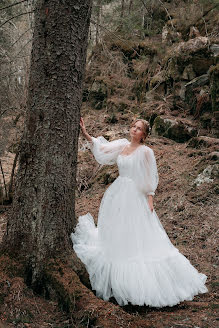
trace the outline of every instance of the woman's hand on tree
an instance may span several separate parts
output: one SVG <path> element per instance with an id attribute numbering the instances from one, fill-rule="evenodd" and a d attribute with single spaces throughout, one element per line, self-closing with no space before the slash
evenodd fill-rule
<path id="1" fill-rule="evenodd" d="M 80 126 L 83 134 L 86 139 L 90 142 L 92 142 L 92 137 L 88 134 L 86 130 L 84 121 L 82 117 L 80 119 Z"/>
<path id="2" fill-rule="evenodd" d="M 86 133 L 86 130 L 84 121 L 82 117 L 80 119 L 80 126 L 83 133 Z"/>

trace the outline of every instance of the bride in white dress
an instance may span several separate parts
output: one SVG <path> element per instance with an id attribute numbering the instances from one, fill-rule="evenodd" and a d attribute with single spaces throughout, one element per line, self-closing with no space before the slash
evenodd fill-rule
<path id="1" fill-rule="evenodd" d="M 95 224 L 92 216 L 89 212 L 79 218 L 74 231 L 71 235 L 74 249 L 77 255 L 85 265 L 88 272 L 92 289 L 96 291 L 96 296 L 106 300 L 113 296 L 120 305 L 125 305 L 129 302 L 134 305 L 146 305 L 156 307 L 173 306 L 184 300 L 190 300 L 199 293 L 206 293 L 208 290 L 205 284 L 207 276 L 197 271 L 186 257 L 172 244 L 161 223 L 153 206 L 153 199 L 158 183 L 158 175 L 156 161 L 153 150 L 148 146 L 143 144 L 149 132 L 149 123 L 144 120 L 137 120 L 131 125 L 130 132 L 131 142 L 124 138 L 109 142 L 102 135 L 96 138 L 89 135 L 86 130 L 83 119 L 81 117 L 80 126 L 83 133 L 97 162 L 103 165 L 118 164 L 119 175 L 105 192 L 100 205 L 97 226 Z"/>

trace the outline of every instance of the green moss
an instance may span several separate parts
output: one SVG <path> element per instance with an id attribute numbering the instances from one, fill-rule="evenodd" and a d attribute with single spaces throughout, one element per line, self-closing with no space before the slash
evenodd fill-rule
<path id="1" fill-rule="evenodd" d="M 164 70 L 154 76 L 152 78 L 150 82 L 150 86 L 152 89 L 155 85 L 160 84 L 166 81 L 166 71 Z"/>
<path id="2" fill-rule="evenodd" d="M 197 134 L 196 130 L 194 129 L 190 131 L 187 128 L 182 122 L 175 122 L 169 119 L 162 118 L 158 116 L 154 120 L 152 131 L 157 135 L 160 135 L 165 137 L 176 141 L 182 143 L 188 140 L 192 137 Z"/>
<path id="3" fill-rule="evenodd" d="M 89 94 L 88 98 L 93 108 L 98 110 L 103 108 L 106 104 L 106 100 L 108 96 L 108 90 L 107 86 L 105 82 L 101 80 L 97 80 L 95 81 L 94 81 L 89 92 Z"/>
<path id="4" fill-rule="evenodd" d="M 139 58 L 139 56 L 146 56 L 148 55 L 153 56 L 157 54 L 157 50 L 154 45 L 150 43 L 145 41 L 141 41 L 125 40 L 125 41 L 116 39 L 112 42 L 110 48 L 112 50 L 120 50 L 124 55 L 126 60 L 131 60 L 135 58 Z"/>
<path id="5" fill-rule="evenodd" d="M 172 80 L 176 81 L 180 80 L 181 76 L 181 72 L 180 74 L 178 65 L 177 60 L 176 58 L 173 58 L 169 59 L 167 70 L 167 75 L 168 77 L 174 79 Z"/>
<path id="6" fill-rule="evenodd" d="M 112 113 L 112 114 L 108 116 L 105 120 L 106 123 L 114 124 L 118 122 L 118 120 L 115 114 L 116 113 Z"/>
<path id="7" fill-rule="evenodd" d="M 167 129 L 171 126 L 171 123 L 170 122 L 166 123 L 164 121 L 161 117 L 157 116 L 154 120 L 153 124 L 153 128 L 158 135 L 163 135 L 165 134 Z"/>

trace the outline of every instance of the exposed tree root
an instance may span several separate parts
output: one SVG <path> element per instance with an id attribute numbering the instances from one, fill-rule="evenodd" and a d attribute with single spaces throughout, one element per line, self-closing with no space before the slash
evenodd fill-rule
<path id="1" fill-rule="evenodd" d="M 132 314 L 127 313 L 125 310 L 118 305 L 98 298 L 91 290 L 82 283 L 78 275 L 74 270 L 78 271 L 82 276 L 83 269 L 83 265 L 78 261 L 75 262 L 75 256 L 74 253 L 67 260 L 53 259 L 49 261 L 44 276 L 42 290 L 44 298 L 57 302 L 61 310 L 65 311 L 71 318 L 72 323 L 78 328 L 87 327 L 109 328 L 122 327 L 136 328 L 151 327 L 150 321 L 147 324 L 145 318 Z M 2 263 L 1 269 L 4 274 L 14 279 L 19 282 L 19 286 L 22 285 L 21 291 L 26 288 L 22 278 L 18 278 L 24 275 L 23 265 L 10 257 L 1 254 L 0 262 Z M 84 279 L 87 280 L 86 274 Z"/>
<path id="2" fill-rule="evenodd" d="M 134 315 L 132 315 L 127 313 L 118 305 L 113 304 L 96 297 L 92 291 L 82 284 L 77 274 L 72 270 L 72 266 L 70 264 L 56 263 L 53 268 L 48 274 L 48 284 L 52 290 L 57 294 L 59 304 L 67 311 L 70 312 L 78 323 L 86 323 L 105 328 L 110 327 L 151 327 L 149 322 L 147 326 L 144 321 Z"/>

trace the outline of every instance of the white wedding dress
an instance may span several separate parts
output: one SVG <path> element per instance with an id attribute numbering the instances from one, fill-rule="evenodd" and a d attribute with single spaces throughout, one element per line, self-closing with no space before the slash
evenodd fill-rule
<path id="1" fill-rule="evenodd" d="M 85 265 L 88 272 L 92 288 L 96 292 L 96 296 L 108 301 L 113 295 L 119 305 L 125 305 L 129 302 L 134 305 L 146 305 L 156 307 L 172 306 L 184 300 L 190 300 L 199 293 L 206 293 L 208 290 L 205 284 L 207 276 L 197 271 L 186 257 L 172 244 L 163 227 L 155 211 L 151 212 L 148 204 L 147 195 L 154 195 L 158 184 L 158 175 L 155 156 L 153 151 L 149 146 L 141 145 L 129 155 L 120 154 L 124 147 L 130 143 L 127 139 L 118 139 L 110 142 L 101 136 L 96 138 L 92 137 L 92 142 L 88 143 L 91 151 L 99 164 L 118 164 L 119 176 L 106 190 L 102 199 L 98 216 L 98 223 L 96 227 L 91 213 L 80 216 L 74 232 L 71 235 L 74 249 L 77 255 Z"/>

